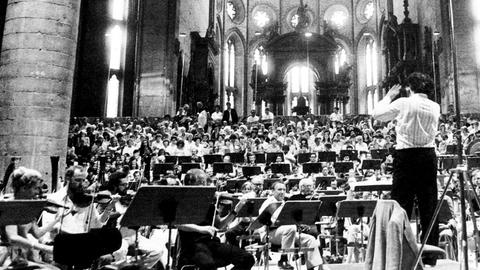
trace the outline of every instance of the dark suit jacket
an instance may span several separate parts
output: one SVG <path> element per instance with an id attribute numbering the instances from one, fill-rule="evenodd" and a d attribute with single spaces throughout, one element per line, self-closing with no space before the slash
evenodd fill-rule
<path id="1" fill-rule="evenodd" d="M 223 116 L 222 121 L 226 121 L 230 124 L 231 123 L 236 124 L 234 123 L 238 123 L 238 117 L 237 113 L 235 109 L 231 109 L 231 116 L 232 120 L 233 121 L 229 122 L 230 114 L 228 110 L 226 110 L 223 112 Z"/>

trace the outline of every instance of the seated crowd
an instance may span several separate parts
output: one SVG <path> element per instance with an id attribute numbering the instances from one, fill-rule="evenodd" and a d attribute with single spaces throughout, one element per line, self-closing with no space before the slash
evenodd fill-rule
<path id="1" fill-rule="evenodd" d="M 135 190 L 142 185 L 195 185 L 216 186 L 218 191 L 233 193 L 236 199 L 220 199 L 210 221 L 199 224 L 185 224 L 178 227 L 178 239 L 183 243 L 175 266 L 194 264 L 205 270 L 231 264 L 237 269 L 250 269 L 254 263 L 262 260 L 259 250 L 252 251 L 253 242 L 263 243 L 267 234 L 270 242 L 285 251 L 298 246 L 307 248 L 302 259 L 308 269 L 321 269 L 324 262 L 362 262 L 364 245 L 368 240 L 368 218 L 336 218 L 332 215 L 319 217 L 317 224 L 302 224 L 300 231 L 296 225 L 275 225 L 276 212 L 271 213 L 271 222 L 266 222 L 252 233 L 248 228 L 252 220 L 272 204 L 293 200 L 314 200 L 332 194 L 344 199 L 388 198 L 389 192 L 354 191 L 355 182 L 383 180 L 389 182 L 395 146 L 395 123 L 371 123 L 369 118 L 345 120 L 333 114 L 325 123 L 313 117 L 274 117 L 268 109 L 258 117 L 255 111 L 242 123 L 231 110 L 222 113 L 217 106 L 210 116 L 199 102 L 196 114 L 186 105 L 173 117 L 167 116 L 160 119 L 119 119 L 115 121 L 83 118 L 73 119 L 69 134 L 67 158 L 68 168 L 62 185 L 48 199 L 66 207 L 55 214 L 44 211 L 40 223 L 6 227 L 4 234 L 6 241 L 25 249 L 41 251 L 36 257 L 25 252 L 29 261 L 52 263 L 52 241 L 58 233 L 84 233 L 93 228 L 110 227 L 119 229 L 122 236 L 122 247 L 113 253 L 102 257 L 102 263 L 122 264 L 131 254 L 132 247 L 141 252 L 146 268 L 166 266 L 175 256 L 168 256 L 166 244 L 168 240 L 166 228 L 161 226 L 142 228 L 141 233 L 119 225 Z M 13 191 L 15 199 L 33 198 L 39 195 L 41 176 L 35 171 L 22 167 L 10 170 L 8 183 L 2 185 L 6 191 Z M 454 122 L 443 121 L 438 130 L 436 149 L 438 155 L 449 154 L 449 145 L 455 145 Z M 478 122 L 469 120 L 460 132 L 464 145 L 480 137 Z M 259 208 L 248 217 L 237 217 L 247 200 L 253 198 L 266 198 Z M 445 230 L 443 237 L 455 238 L 456 214 L 450 199 L 451 219 L 439 221 Z M 290 263 L 297 257 L 282 254 L 278 262 L 280 269 L 293 269 Z M 95 202 L 84 197 L 88 190 L 108 195 L 108 200 Z M 225 231 L 223 241 L 217 241 L 217 230 Z M 480 173 L 476 172 L 474 181 L 479 181 Z M 449 189 L 456 190 L 455 183 Z"/>

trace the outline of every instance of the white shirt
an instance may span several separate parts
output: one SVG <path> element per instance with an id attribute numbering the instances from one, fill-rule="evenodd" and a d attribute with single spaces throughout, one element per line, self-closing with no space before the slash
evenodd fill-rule
<path id="1" fill-rule="evenodd" d="M 282 207 L 285 202 L 286 201 L 279 201 L 272 195 L 268 197 L 266 197 L 268 198 L 264 201 L 259 210 L 259 216 L 270 204 L 275 203 L 281 202 L 282 204 L 282 206 L 277 208 L 274 213 L 273 212 L 271 218 L 272 224 L 274 224 L 278 217 L 281 211 Z"/>
<path id="2" fill-rule="evenodd" d="M 259 121 L 259 117 L 257 115 L 253 116 L 250 115 L 247 119 L 246 122 L 249 123 L 254 123 Z"/>
<path id="3" fill-rule="evenodd" d="M 204 128 L 207 123 L 207 115 L 208 117 L 206 110 L 202 110 L 198 115 L 198 125 L 200 128 Z"/>
<path id="4" fill-rule="evenodd" d="M 343 122 L 343 116 L 340 114 L 335 112 L 331 114 L 330 117 L 330 121 L 341 122 Z"/>
<path id="5" fill-rule="evenodd" d="M 75 214 L 69 213 L 63 218 L 61 230 L 63 232 L 74 234 L 81 233 L 86 233 L 88 230 L 88 228 L 101 228 L 104 224 L 100 220 L 100 215 L 95 206 L 92 210 L 90 207 L 76 207 L 67 195 L 67 187 L 64 187 L 55 193 L 49 195 L 49 200 L 56 202 L 60 204 L 68 206 Z M 42 214 L 43 221 L 46 225 L 51 222 L 55 219 L 55 215 L 44 211 Z M 58 230 L 54 230 L 50 233 L 53 240 L 55 233 Z M 61 223 L 58 223 L 55 228 L 58 229 Z M 90 210 L 92 215 L 91 220 L 89 217 L 90 215 Z M 88 224 L 89 218 L 90 219 L 91 225 Z"/>
<path id="6" fill-rule="evenodd" d="M 274 119 L 274 114 L 271 112 L 270 111 L 267 115 L 266 113 L 262 115 L 262 120 L 269 120 L 273 121 Z"/>
<path id="7" fill-rule="evenodd" d="M 221 112 L 213 112 L 211 116 L 212 120 L 216 122 L 218 122 L 222 121 L 223 117 L 223 113 Z"/>
<path id="8" fill-rule="evenodd" d="M 407 98 L 400 98 L 392 102 L 388 96 L 378 103 L 373 113 L 373 117 L 381 121 L 389 121 L 397 118 L 396 132 L 397 134 L 397 139 L 396 149 L 421 148 L 433 148 L 435 145 L 435 136 L 438 126 L 440 114 L 440 106 L 436 103 L 428 99 L 426 94 L 413 94 Z"/>

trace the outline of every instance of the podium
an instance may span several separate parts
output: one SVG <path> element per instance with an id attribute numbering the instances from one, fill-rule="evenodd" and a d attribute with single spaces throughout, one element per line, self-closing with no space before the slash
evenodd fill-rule
<path id="1" fill-rule="evenodd" d="M 207 219 L 208 210 L 212 202 L 215 202 L 215 187 L 194 186 L 145 186 L 140 188 L 137 192 L 120 223 L 121 226 L 128 227 L 132 227 L 137 229 L 141 226 L 154 225 L 168 225 L 169 230 L 168 239 L 168 253 L 166 270 L 170 270 L 171 232 L 173 224 L 197 224 Z"/>

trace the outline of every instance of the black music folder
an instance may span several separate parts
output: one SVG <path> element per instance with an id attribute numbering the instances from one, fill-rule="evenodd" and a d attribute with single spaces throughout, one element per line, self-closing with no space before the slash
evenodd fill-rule
<path id="1" fill-rule="evenodd" d="M 142 186 L 137 192 L 120 223 L 121 226 L 132 227 L 153 225 L 176 224 L 197 224 L 205 221 L 209 207 L 215 200 L 215 195 L 216 187 L 192 186 Z"/>

